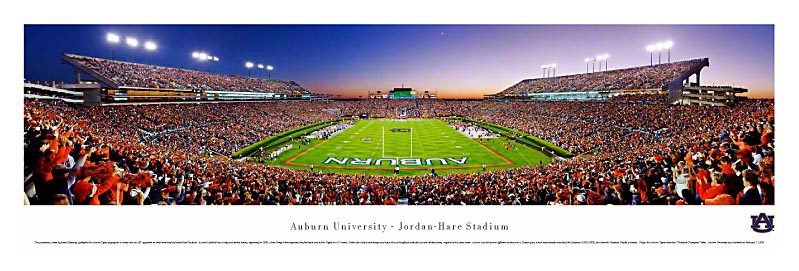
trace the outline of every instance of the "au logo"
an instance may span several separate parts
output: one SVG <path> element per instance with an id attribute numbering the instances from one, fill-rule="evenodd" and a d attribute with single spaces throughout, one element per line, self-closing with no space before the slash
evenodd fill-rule
<path id="1" fill-rule="evenodd" d="M 753 231 L 760 233 L 766 233 L 772 231 L 774 227 L 773 221 L 774 217 L 773 215 L 769 216 L 764 213 L 760 213 L 759 215 L 755 216 L 751 216 L 752 222 L 751 227 Z"/>

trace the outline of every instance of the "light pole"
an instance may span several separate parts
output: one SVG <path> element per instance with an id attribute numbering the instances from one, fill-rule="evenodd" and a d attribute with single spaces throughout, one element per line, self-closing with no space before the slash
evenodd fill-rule
<path id="1" fill-rule="evenodd" d="M 268 78 L 270 81 L 271 79 L 271 71 L 274 69 L 273 66 L 269 65 L 267 65 L 266 70 L 267 68 Z"/>
<path id="2" fill-rule="evenodd" d="M 669 40 L 669 41 L 655 43 L 648 46 L 646 48 L 650 53 L 650 65 L 653 65 L 652 54 L 655 51 L 659 52 L 658 53 L 659 64 L 662 64 L 662 51 L 667 49 L 668 55 L 667 54 L 668 63 L 670 63 L 670 50 L 673 46 L 674 45 L 673 41 Z"/>
<path id="3" fill-rule="evenodd" d="M 556 76 L 555 75 L 555 69 L 557 65 L 557 63 L 553 63 L 549 66 L 552 68 L 552 77 Z"/>
<path id="4" fill-rule="evenodd" d="M 156 50 L 157 49 L 157 45 L 153 42 L 152 41 L 148 41 L 144 43 L 144 48 L 148 51 L 152 52 Z M 151 63 L 150 54 L 148 54 L 148 65 L 152 64 Z"/>
<path id="5" fill-rule="evenodd" d="M 245 65 L 246 69 L 247 67 L 248 73 L 248 77 L 250 77 L 250 69 L 255 65 L 251 62 L 246 62 Z"/>
<path id="6" fill-rule="evenodd" d="M 546 70 L 548 67 L 547 65 L 543 65 L 541 66 L 542 72 L 542 78 L 546 78 Z"/>
<path id="7" fill-rule="evenodd" d="M 257 76 L 259 77 L 261 76 L 261 72 L 263 72 L 260 70 L 264 69 L 264 65 L 262 64 L 258 64 L 257 67 L 259 71 L 258 72 L 259 75 Z"/>
<path id="8" fill-rule="evenodd" d="M 198 56 L 198 60 L 200 61 L 200 65 L 198 71 L 201 71 L 203 62 L 204 62 L 209 59 L 207 58 L 209 57 L 207 53 L 203 52 L 200 52 Z"/>
<path id="9" fill-rule="evenodd" d="M 208 54 L 204 52 L 200 52 L 194 51 L 195 52 L 191 53 L 191 58 L 198 59 L 196 60 L 200 62 L 200 66 L 198 70 L 197 65 L 195 61 L 194 66 L 194 70 L 199 71 L 201 71 L 203 67 L 202 65 L 204 61 L 209 61 L 209 62 L 215 58 L 213 57 Z M 209 63 L 206 69 L 210 72 L 211 70 L 211 66 Z M 216 61 L 219 61 L 218 57 Z"/>
<path id="10" fill-rule="evenodd" d="M 191 56 L 192 56 L 193 59 L 198 59 L 199 57 L 199 52 L 195 51 L 196 52 L 193 52 Z M 197 70 L 197 63 L 195 62 L 194 70 Z"/>
<path id="11" fill-rule="evenodd" d="M 600 54 L 595 57 L 596 60 L 599 61 L 599 72 L 603 71 L 602 70 L 602 65 L 603 55 Z"/>
<path id="12" fill-rule="evenodd" d="M 603 55 L 603 59 L 605 60 L 605 71 L 608 71 L 608 60 L 610 56 L 610 55 L 606 53 L 606 54 Z"/>
<path id="13" fill-rule="evenodd" d="M 669 40 L 669 41 L 664 42 L 664 48 L 668 50 L 668 63 L 670 63 L 670 50 L 673 45 L 673 42 Z"/>
<path id="14" fill-rule="evenodd" d="M 662 64 L 661 60 L 662 50 L 664 49 L 664 45 L 661 41 L 661 43 L 657 43 L 655 46 L 655 49 L 658 51 L 659 55 L 659 65 Z"/>
<path id="15" fill-rule="evenodd" d="M 211 56 L 210 54 L 204 52 L 198 51 L 194 51 L 192 54 L 192 58 L 193 58 L 200 62 L 201 65 L 205 60 L 209 62 L 206 68 L 209 73 L 210 71 L 210 63 L 211 61 L 218 62 L 219 58 L 215 56 Z M 201 68 L 199 70 L 196 62 L 195 63 L 195 68 L 193 68 L 199 72 L 202 67 L 202 66 L 198 67 Z"/>
<path id="16" fill-rule="evenodd" d="M 120 42 L 120 38 L 117 34 L 111 33 L 107 33 L 106 38 L 107 41 L 112 44 L 111 49 L 111 60 L 114 60 L 113 50 L 114 46 Z"/>
<path id="17" fill-rule="evenodd" d="M 586 71 L 587 75 L 589 73 L 588 70 L 588 63 L 594 60 L 590 58 L 585 58 L 584 60 L 586 64 Z"/>
<path id="18" fill-rule="evenodd" d="M 138 40 L 132 37 L 127 37 L 126 40 L 126 44 L 133 48 L 136 48 L 138 45 Z M 131 62 L 135 62 L 134 57 L 134 52 L 135 51 L 131 50 Z"/>
<path id="19" fill-rule="evenodd" d="M 215 62 L 219 62 L 219 58 L 217 56 L 213 56 L 212 60 Z M 210 63 L 209 65 L 209 73 L 210 71 Z"/>

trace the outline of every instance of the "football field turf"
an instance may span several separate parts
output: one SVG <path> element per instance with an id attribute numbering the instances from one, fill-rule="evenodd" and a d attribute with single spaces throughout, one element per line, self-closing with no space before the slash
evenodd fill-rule
<path id="1" fill-rule="evenodd" d="M 361 173 L 369 174 L 392 175 L 396 166 L 400 167 L 400 175 L 414 175 L 430 173 L 430 169 L 436 169 L 437 173 L 474 172 L 481 171 L 484 164 L 488 170 L 550 163 L 550 158 L 542 153 L 503 138 L 485 139 L 473 139 L 455 130 L 442 120 L 428 119 L 413 119 L 405 120 L 373 119 L 357 121 L 355 125 L 326 140 L 313 140 L 310 145 L 302 146 L 282 154 L 273 164 L 300 169 L 309 169 L 312 164 L 315 170 L 330 172 Z M 512 143 L 514 147 L 506 150 L 502 142 Z"/>

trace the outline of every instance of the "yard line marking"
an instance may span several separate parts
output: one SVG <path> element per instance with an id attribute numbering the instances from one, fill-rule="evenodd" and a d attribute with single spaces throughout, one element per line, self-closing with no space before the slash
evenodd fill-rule
<path id="1" fill-rule="evenodd" d="M 502 159 L 509 165 L 513 165 L 516 163 L 514 162 L 513 162 L 496 151 L 483 144 L 484 143 L 475 140 L 471 140 L 481 146 L 487 150 L 493 153 Z"/>
<path id="2" fill-rule="evenodd" d="M 384 159 L 385 155 L 385 126 L 383 126 L 382 129 L 382 136 L 381 140 L 382 146 L 382 156 Z"/>
<path id="3" fill-rule="evenodd" d="M 418 140 L 422 149 L 424 153 L 429 154 L 423 142 L 425 141 L 424 138 L 420 138 L 422 139 L 420 140 Z M 419 124 L 425 126 L 426 129 L 427 127 L 427 126 L 423 124 Z M 421 137 L 421 135 L 419 136 Z"/>
<path id="4" fill-rule="evenodd" d="M 322 140 L 320 141 L 314 145 L 298 154 L 283 162 L 284 165 L 288 165 L 292 164 L 290 162 L 303 155 L 308 152 L 312 150 L 323 143 L 327 142 L 327 140 Z"/>
<path id="5" fill-rule="evenodd" d="M 519 148 L 515 147 L 514 146 L 514 150 L 521 156 L 522 156 L 529 166 L 530 165 L 534 165 L 526 156 L 522 154 L 519 150 L 520 146 Z"/>
<path id="6" fill-rule="evenodd" d="M 378 148 L 377 147 L 377 145 L 373 145 L 373 147 L 369 153 L 370 156 L 375 156 L 374 152 L 374 149 Z M 368 125 L 365 127 L 370 127 L 374 124 L 374 120 L 370 121 L 366 120 L 363 121 L 368 121 L 366 125 Z"/>

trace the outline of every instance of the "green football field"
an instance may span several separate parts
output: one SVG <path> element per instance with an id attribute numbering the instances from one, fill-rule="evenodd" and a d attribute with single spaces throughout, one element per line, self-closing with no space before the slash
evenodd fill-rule
<path id="1" fill-rule="evenodd" d="M 439 174 L 482 171 L 483 164 L 489 170 L 518 167 L 526 165 L 539 165 L 548 163 L 552 160 L 544 154 L 504 138 L 482 139 L 473 139 L 455 130 L 442 120 L 427 119 L 392 120 L 375 119 L 357 121 L 355 125 L 326 140 L 312 140 L 308 146 L 292 142 L 294 149 L 285 152 L 270 164 L 299 169 L 309 169 L 311 165 L 317 170 L 333 172 L 393 175 L 395 167 L 400 167 L 400 175 L 409 175 L 428 174 L 433 168 Z M 503 142 L 513 144 L 513 149 L 504 147 Z"/>

